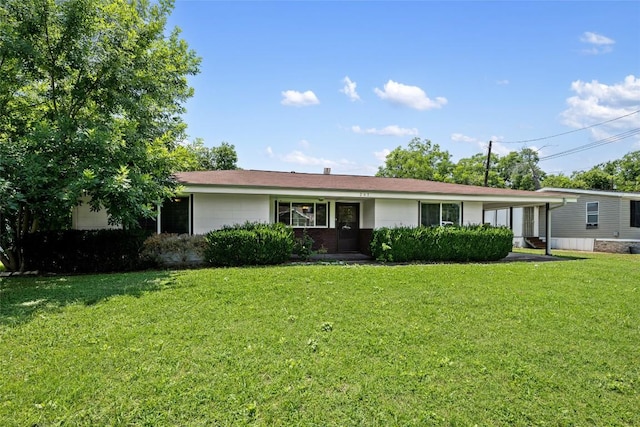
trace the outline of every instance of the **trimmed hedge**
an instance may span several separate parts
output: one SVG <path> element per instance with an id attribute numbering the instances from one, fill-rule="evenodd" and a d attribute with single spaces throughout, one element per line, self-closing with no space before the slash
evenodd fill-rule
<path id="1" fill-rule="evenodd" d="M 479 225 L 473 226 L 407 227 L 374 229 L 371 245 L 372 256 L 379 261 L 396 262 L 427 261 L 427 262 L 446 261 L 466 262 L 471 261 L 495 261 L 506 257 L 513 247 L 513 233 L 509 228 Z"/>
<path id="2" fill-rule="evenodd" d="M 28 235 L 24 242 L 27 269 L 54 273 L 93 273 L 131 271 L 147 267 L 140 262 L 140 254 L 145 240 L 152 232 L 139 230 L 71 230 L 38 232 Z"/>
<path id="3" fill-rule="evenodd" d="M 290 259 L 294 246 L 294 234 L 292 229 L 280 223 L 271 224 L 253 223 L 244 223 L 246 224 L 232 226 L 209 232 L 205 238 L 207 245 L 205 252 L 205 261 L 215 266 L 267 265 L 280 264 Z"/>

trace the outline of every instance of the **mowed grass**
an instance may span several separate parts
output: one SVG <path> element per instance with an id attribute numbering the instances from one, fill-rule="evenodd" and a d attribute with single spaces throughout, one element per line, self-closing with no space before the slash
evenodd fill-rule
<path id="1" fill-rule="evenodd" d="M 625 255 L 579 254 L 587 259 L 552 262 L 383 266 L 333 265 L 293 266 L 39 278 L 0 279 L 0 426 L 98 425 L 201 426 L 425 426 L 486 426 L 640 426 L 640 257 Z"/>

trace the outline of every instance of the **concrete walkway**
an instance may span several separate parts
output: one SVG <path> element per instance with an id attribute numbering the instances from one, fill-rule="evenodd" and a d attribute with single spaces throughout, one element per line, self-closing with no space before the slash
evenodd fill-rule
<path id="1" fill-rule="evenodd" d="M 578 258 L 563 257 L 559 257 L 551 255 L 528 253 L 510 252 L 507 257 L 497 262 L 537 262 L 560 261 L 565 261 L 574 259 Z"/>

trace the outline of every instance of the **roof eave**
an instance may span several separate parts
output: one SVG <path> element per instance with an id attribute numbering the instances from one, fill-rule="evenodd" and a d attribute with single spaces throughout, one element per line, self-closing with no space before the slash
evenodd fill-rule
<path id="1" fill-rule="evenodd" d="M 550 203 L 576 202 L 577 198 L 564 195 L 539 195 L 532 192 L 532 196 L 519 194 L 513 195 L 479 194 L 436 192 L 406 192 L 378 191 L 318 188 L 310 188 L 300 189 L 287 187 L 235 185 L 190 184 L 182 183 L 184 193 L 267 195 L 271 196 L 292 197 L 370 199 L 441 200 L 482 202 L 505 202 L 534 205 Z"/>

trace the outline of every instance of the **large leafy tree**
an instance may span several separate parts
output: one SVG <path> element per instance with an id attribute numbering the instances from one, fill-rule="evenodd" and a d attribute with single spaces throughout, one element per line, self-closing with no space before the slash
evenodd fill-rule
<path id="1" fill-rule="evenodd" d="M 166 18 L 172 8 L 171 0 L 3 0 L 0 4 L 0 192 L 0 261 L 12 271 L 24 267 L 21 242 L 27 233 L 44 228 L 57 228 L 68 224 L 70 210 L 88 195 L 93 209 L 106 208 L 112 222 L 128 227 L 136 224 L 141 216 L 151 214 L 153 204 L 172 194 L 177 184 L 171 179 L 172 163 L 171 151 L 184 136 L 185 125 L 180 118 L 185 100 L 193 94 L 186 77 L 198 72 L 199 59 L 180 37 L 177 29 L 165 34 Z"/>
<path id="2" fill-rule="evenodd" d="M 487 156 L 481 153 L 479 153 L 467 158 L 461 158 L 455 165 L 452 172 L 453 182 L 460 184 L 483 186 L 485 181 Z M 487 183 L 489 187 L 504 187 L 504 181 L 496 169 L 490 166 L 497 164 L 499 160 L 499 156 L 495 154 L 491 154 L 491 161 L 487 177 Z"/>
<path id="3" fill-rule="evenodd" d="M 452 172 L 454 165 L 451 160 L 451 156 L 448 151 L 440 149 L 440 146 L 426 139 L 422 140 L 417 137 L 411 140 L 406 148 L 399 146 L 388 154 L 384 166 L 379 167 L 376 176 L 387 177 L 410 178 L 427 180 L 451 182 L 452 178 Z"/>
<path id="4" fill-rule="evenodd" d="M 529 148 L 524 148 L 519 151 L 513 151 L 499 159 L 497 166 L 498 172 L 506 187 L 509 188 L 523 190 L 536 190 L 541 188 L 541 183 L 547 174 L 538 166 L 539 158 L 537 151 Z"/>
<path id="5" fill-rule="evenodd" d="M 617 162 L 618 164 L 617 172 L 618 177 L 617 188 L 622 191 L 636 192 L 640 192 L 640 151 L 635 151 L 627 154 Z"/>
<path id="6" fill-rule="evenodd" d="M 210 147 L 206 147 L 202 138 L 197 138 L 191 143 L 177 146 L 173 153 L 175 161 L 174 167 L 176 171 L 195 171 L 218 170 L 233 170 L 238 169 L 237 162 L 238 158 L 235 146 L 226 142 L 222 142 L 219 146 Z"/>
<path id="7" fill-rule="evenodd" d="M 557 188 L 584 188 L 578 182 L 570 177 L 563 174 L 547 174 L 542 183 L 544 187 Z"/>
<path id="8" fill-rule="evenodd" d="M 586 171 L 581 171 L 572 173 L 571 178 L 574 184 L 574 188 L 581 188 L 595 190 L 602 190 L 606 191 L 613 190 L 615 186 L 615 183 L 613 175 L 606 171 L 600 166 L 596 166 L 591 169 Z"/>
<path id="9" fill-rule="evenodd" d="M 574 171 L 569 177 L 562 175 L 550 175 L 545 178 L 544 185 L 548 187 L 559 187 L 596 190 L 636 192 L 640 191 L 640 150 L 628 153 L 620 159 L 610 161 L 593 166 L 591 169 L 580 171 Z"/>

